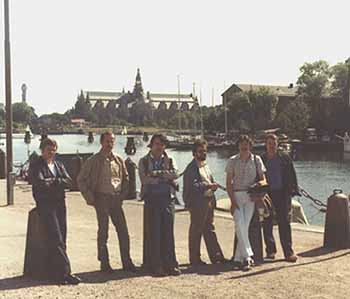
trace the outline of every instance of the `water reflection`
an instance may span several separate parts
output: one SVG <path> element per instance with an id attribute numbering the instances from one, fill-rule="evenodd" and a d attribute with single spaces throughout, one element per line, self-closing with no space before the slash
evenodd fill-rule
<path id="1" fill-rule="evenodd" d="M 301 153 L 300 151 L 295 153 L 295 166 L 298 178 L 299 184 L 313 196 L 325 202 L 332 193 L 334 189 L 338 188 L 342 189 L 345 193 L 349 193 L 350 189 L 349 177 L 350 171 L 350 154 L 345 155 L 341 152 L 329 152 L 323 153 L 307 152 Z M 77 152 L 86 153 L 93 153 L 98 151 L 100 147 L 98 134 L 95 137 L 93 143 L 88 143 L 87 136 L 83 135 L 58 135 L 52 137 L 57 140 L 59 153 L 73 153 Z M 213 151 L 208 152 L 208 163 L 212 171 L 216 181 L 221 184 L 225 185 L 225 167 L 228 158 L 236 153 L 234 149 L 231 150 Z M 168 153 L 174 157 L 181 173 L 193 158 L 191 151 L 176 151 L 169 148 Z M 301 198 L 307 217 L 312 224 L 322 224 L 324 221 L 324 215 L 320 214 L 313 207 L 307 199 Z M 22 138 L 17 138 L 13 140 L 14 160 L 20 162 L 26 161 L 27 157 L 27 146 L 24 142 L 23 135 Z M 148 142 L 144 142 L 141 136 L 135 136 L 136 154 L 130 157 L 137 164 L 140 158 L 148 152 L 149 148 L 147 148 Z M 124 152 L 124 148 L 126 144 L 126 136 L 117 136 L 116 140 L 115 151 L 125 159 L 127 156 Z M 34 136 L 29 146 L 29 150 L 38 152 L 40 136 Z M 217 198 L 227 197 L 227 193 L 218 189 Z M 139 180 L 137 177 L 137 188 L 139 191 L 140 185 Z M 180 187 L 182 191 L 182 179 L 179 179 Z M 5 151 L 5 144 L 0 147 Z M 0 140 L 5 143 L 4 139 Z"/>

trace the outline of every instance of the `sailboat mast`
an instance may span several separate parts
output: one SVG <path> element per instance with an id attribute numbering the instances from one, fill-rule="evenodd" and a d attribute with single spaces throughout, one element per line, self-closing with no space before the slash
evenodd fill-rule
<path id="1" fill-rule="evenodd" d="M 200 87 L 200 110 L 201 126 L 201 137 L 204 138 L 204 134 L 203 121 L 202 106 L 202 91 Z"/>
<path id="2" fill-rule="evenodd" d="M 214 88 L 212 88 L 212 96 L 211 94 L 212 98 L 212 107 L 216 106 L 215 105 L 214 100 Z"/>
<path id="3" fill-rule="evenodd" d="M 194 113 L 194 129 L 196 135 L 197 133 L 197 113 Z M 196 99 L 195 83 L 194 81 L 193 83 L 193 87 L 192 98 L 195 99 Z"/>
<path id="4" fill-rule="evenodd" d="M 178 74 L 177 78 L 178 88 L 178 113 L 179 111 L 178 116 L 178 128 L 180 132 L 181 130 L 181 108 L 180 91 L 180 77 Z"/>
<path id="5" fill-rule="evenodd" d="M 227 114 L 227 110 L 226 93 L 226 83 L 224 80 L 224 91 L 223 95 L 224 105 L 224 110 L 225 126 L 225 134 L 227 138 L 228 135 L 228 131 Z"/>

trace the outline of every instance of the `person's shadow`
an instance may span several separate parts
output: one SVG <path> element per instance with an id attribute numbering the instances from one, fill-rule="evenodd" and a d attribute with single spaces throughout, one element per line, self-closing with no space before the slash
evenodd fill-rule
<path id="1" fill-rule="evenodd" d="M 111 273 L 104 273 L 100 271 L 83 272 L 79 273 L 73 273 L 77 276 L 82 279 L 82 284 L 87 283 L 94 284 L 98 284 L 103 283 L 114 280 L 130 279 L 136 277 L 151 275 L 146 272 L 141 270 L 137 272 L 129 272 L 121 270 L 116 270 Z M 48 280 L 38 280 L 34 279 L 24 276 L 9 277 L 11 278 L 0 279 L 0 291 L 7 290 L 23 289 L 33 287 L 48 285 L 56 285 L 56 283 Z"/>
<path id="2" fill-rule="evenodd" d="M 301 267 L 307 266 L 313 264 L 321 263 L 327 261 L 337 259 L 346 256 L 350 254 L 350 251 L 347 251 L 335 256 L 324 257 L 316 260 L 313 260 L 300 263 L 284 265 L 278 266 L 273 268 L 263 269 L 259 271 L 257 271 L 251 272 L 247 274 L 243 274 L 238 276 L 234 276 L 227 279 L 234 280 L 257 276 L 268 273 L 290 268 Z M 324 256 L 324 255 L 338 251 L 337 249 L 332 249 L 321 247 L 320 247 L 300 253 L 298 255 L 305 258 L 310 258 Z"/>

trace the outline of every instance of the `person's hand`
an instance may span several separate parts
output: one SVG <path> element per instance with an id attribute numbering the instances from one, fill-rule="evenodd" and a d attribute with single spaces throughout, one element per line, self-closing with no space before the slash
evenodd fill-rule
<path id="1" fill-rule="evenodd" d="M 230 211 L 232 216 L 233 216 L 236 209 L 240 210 L 239 209 L 239 208 L 236 202 L 232 202 L 231 204 L 231 208 Z"/>
<path id="2" fill-rule="evenodd" d="M 218 189 L 219 185 L 217 183 L 213 183 L 209 185 L 209 189 L 213 191 L 216 191 Z"/>

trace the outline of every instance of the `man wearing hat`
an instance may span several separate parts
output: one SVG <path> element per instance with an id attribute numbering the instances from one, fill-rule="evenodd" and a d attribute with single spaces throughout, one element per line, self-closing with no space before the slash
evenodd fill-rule
<path id="1" fill-rule="evenodd" d="M 144 201 L 144 231 L 143 266 L 150 269 L 156 276 L 175 275 L 181 274 L 177 262 L 175 253 L 174 230 L 174 214 L 175 210 L 174 201 L 176 189 L 176 185 L 175 181 L 178 177 L 178 171 L 174 159 L 168 156 L 165 151 L 167 140 L 163 134 L 153 134 L 149 146 L 150 150 L 147 155 L 140 159 L 138 168 L 141 182 L 141 197 Z"/>

